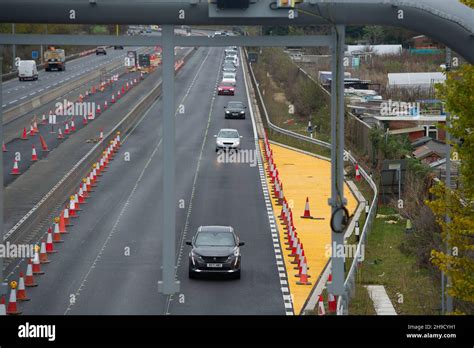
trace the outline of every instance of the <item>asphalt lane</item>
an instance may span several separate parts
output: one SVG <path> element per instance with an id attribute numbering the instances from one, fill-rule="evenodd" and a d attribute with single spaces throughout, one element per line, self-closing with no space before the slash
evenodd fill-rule
<path id="1" fill-rule="evenodd" d="M 107 55 L 91 55 L 75 59 L 66 63 L 66 71 L 55 71 L 47 72 L 43 70 L 38 70 L 38 80 L 34 81 L 19 81 L 18 78 L 2 83 L 2 93 L 3 101 L 2 108 L 9 109 L 30 99 L 47 92 L 50 90 L 66 84 L 77 79 L 83 75 L 99 69 L 105 65 L 109 64 L 113 61 L 125 59 L 127 49 L 138 49 L 136 48 L 128 48 L 126 46 L 124 50 L 107 49 Z"/>
<path id="2" fill-rule="evenodd" d="M 51 257 L 52 263 L 45 266 L 46 274 L 38 278 L 39 287 L 28 290 L 31 301 L 22 306 L 24 314 L 285 314 L 271 236 L 257 168 L 247 164 L 218 164 L 213 135 L 221 128 L 231 126 L 238 129 L 243 137 L 242 148 L 255 149 L 251 119 L 241 120 L 224 120 L 223 107 L 229 99 L 246 101 L 241 71 L 238 78 L 238 91 L 236 97 L 213 97 L 223 56 L 223 48 L 200 48 L 176 77 L 176 107 L 183 104 L 186 112 L 176 115 L 177 162 L 176 179 L 176 202 L 162 202 L 161 99 L 150 109 L 128 138 L 78 219 L 65 237 L 66 242 L 58 246 L 59 253 Z M 190 238 L 200 224 L 230 224 L 247 244 L 242 248 L 243 260 L 242 279 L 237 281 L 187 280 L 187 249 L 184 253 L 177 272 L 181 285 L 182 303 L 158 293 L 157 282 L 161 277 L 160 271 L 162 248 L 162 204 L 176 204 L 177 240 L 179 246 L 185 232 Z M 130 162 L 125 161 L 123 155 L 130 153 Z M 183 200 L 183 209 L 179 204 Z"/>

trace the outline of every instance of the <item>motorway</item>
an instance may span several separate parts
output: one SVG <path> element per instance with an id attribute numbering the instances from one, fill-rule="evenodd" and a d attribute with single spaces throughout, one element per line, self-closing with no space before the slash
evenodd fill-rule
<path id="1" fill-rule="evenodd" d="M 102 55 L 96 56 L 95 54 L 71 60 L 66 63 L 66 71 L 55 71 L 47 72 L 43 70 L 38 70 L 38 80 L 34 81 L 20 81 L 16 78 L 8 81 L 3 82 L 2 86 L 3 92 L 3 101 L 2 108 L 8 109 L 40 94 L 45 93 L 52 89 L 65 85 L 86 74 L 94 71 L 114 61 L 123 61 L 126 55 L 127 50 L 114 50 L 113 48 L 107 50 L 107 55 Z"/>
<path id="2" fill-rule="evenodd" d="M 54 245 L 59 252 L 51 256 L 52 263 L 43 266 L 46 274 L 37 277 L 38 287 L 27 289 L 31 302 L 22 304 L 23 314 L 280 314 L 286 314 L 258 167 L 243 163 L 218 163 L 214 136 L 220 128 L 236 128 L 243 137 L 241 148 L 255 150 L 254 132 L 250 116 L 243 120 L 224 120 L 224 107 L 228 100 L 239 100 L 248 104 L 241 66 L 237 78 L 237 92 L 235 97 L 217 96 L 216 89 L 224 53 L 222 48 L 199 48 L 176 76 L 176 107 L 184 105 L 184 114 L 176 113 L 176 130 L 176 202 L 162 201 L 162 103 L 160 99 L 145 113 L 134 130 L 127 135 L 119 154 L 103 177 L 66 236 L 64 243 Z M 199 225 L 232 225 L 239 236 L 246 244 L 242 249 L 242 278 L 238 280 L 203 279 L 191 280 L 187 278 L 188 256 L 189 249 L 183 241 L 190 240 Z M 176 204 L 178 260 L 177 278 L 181 283 L 180 294 L 170 297 L 158 293 L 157 281 L 161 279 L 162 235 L 162 204 Z M 9 280 L 16 279 L 19 274 L 15 271 L 8 276 Z M 124 157 L 127 153 L 131 156 L 128 162 Z"/>

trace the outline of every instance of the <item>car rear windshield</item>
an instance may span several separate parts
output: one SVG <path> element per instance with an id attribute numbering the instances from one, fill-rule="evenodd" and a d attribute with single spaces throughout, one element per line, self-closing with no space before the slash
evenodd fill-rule
<path id="1" fill-rule="evenodd" d="M 233 234 L 229 232 L 208 232 L 202 231 L 204 232 L 199 232 L 196 238 L 195 243 L 196 247 L 210 246 L 214 246 L 231 247 L 235 246 L 235 242 Z"/>

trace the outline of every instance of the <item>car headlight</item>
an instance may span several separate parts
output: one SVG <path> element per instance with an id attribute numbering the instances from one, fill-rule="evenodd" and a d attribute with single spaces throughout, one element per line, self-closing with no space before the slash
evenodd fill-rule
<path id="1" fill-rule="evenodd" d="M 227 110 L 226 113 L 227 114 L 229 114 L 231 112 Z"/>
<path id="2" fill-rule="evenodd" d="M 216 141 L 217 145 L 222 146 L 223 145 L 223 141 L 219 140 Z"/>
<path id="3" fill-rule="evenodd" d="M 191 256 L 192 258 L 201 262 L 203 262 L 204 261 L 201 256 L 201 255 L 198 254 L 193 251 L 191 251 Z"/>
<path id="4" fill-rule="evenodd" d="M 246 112 L 242 110 L 240 113 L 243 114 Z"/>

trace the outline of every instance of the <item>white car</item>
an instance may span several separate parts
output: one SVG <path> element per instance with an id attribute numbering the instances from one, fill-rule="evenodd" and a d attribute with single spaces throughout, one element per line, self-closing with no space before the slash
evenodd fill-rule
<path id="1" fill-rule="evenodd" d="M 227 63 L 232 63 L 236 68 L 239 64 L 239 61 L 237 57 L 238 56 L 228 56 L 226 57 L 224 62 Z"/>
<path id="2" fill-rule="evenodd" d="M 236 74 L 234 73 L 223 73 L 222 83 L 230 83 L 234 86 L 236 86 Z"/>
<path id="3" fill-rule="evenodd" d="M 232 149 L 234 150 L 238 150 L 240 146 L 240 139 L 243 138 L 241 137 L 236 129 L 221 129 L 218 134 L 214 136 L 216 139 L 216 152 L 222 149 L 224 150 L 228 150 Z"/>

